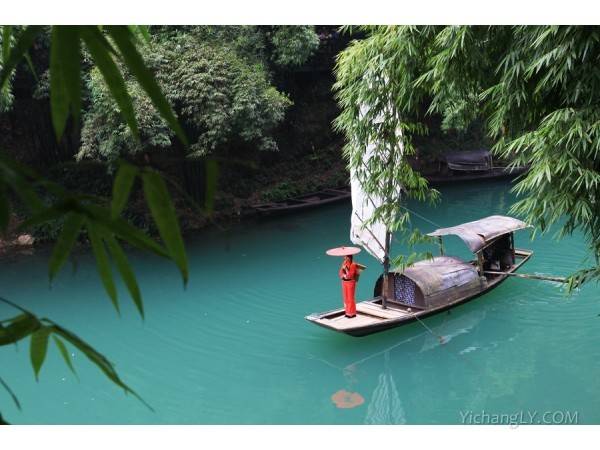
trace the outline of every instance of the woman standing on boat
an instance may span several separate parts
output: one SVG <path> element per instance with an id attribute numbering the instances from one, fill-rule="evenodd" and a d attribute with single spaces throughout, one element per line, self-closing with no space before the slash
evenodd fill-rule
<path id="1" fill-rule="evenodd" d="M 348 318 L 352 318 L 356 316 L 356 310 L 355 293 L 358 274 L 358 265 L 353 262 L 353 255 L 345 255 L 341 268 L 340 267 L 339 275 L 342 280 L 342 287 L 345 312 L 345 316 Z"/>

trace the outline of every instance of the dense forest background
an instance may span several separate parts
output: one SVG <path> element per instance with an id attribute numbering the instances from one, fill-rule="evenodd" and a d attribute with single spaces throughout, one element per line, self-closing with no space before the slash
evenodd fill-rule
<path id="1" fill-rule="evenodd" d="M 176 188 L 172 190 L 183 230 L 198 229 L 215 220 L 223 222 L 238 219 L 252 203 L 277 200 L 328 187 L 347 185 L 348 176 L 342 154 L 343 138 L 331 125 L 339 113 L 333 90 L 336 56 L 350 43 L 350 37 L 335 26 L 150 26 L 146 37 L 140 36 L 140 49 L 190 138 L 190 147 L 184 147 L 122 65 L 139 124 L 141 137 L 139 141 L 132 136 L 92 59 L 84 53 L 83 66 L 83 114 L 79 121 L 69 120 L 66 131 L 59 142 L 55 137 L 50 112 L 49 83 L 50 38 L 49 30 L 37 38 L 26 62 L 19 66 L 0 102 L 0 147 L 17 159 L 73 190 L 109 197 L 116 163 L 121 158 L 140 164 L 148 164 L 162 171 Z M 429 118 L 430 134 L 416 142 L 417 156 L 413 162 L 425 170 L 434 163 L 439 153 L 446 150 L 478 147 L 486 143 L 476 126 L 463 133 L 441 133 L 440 120 L 434 115 Z M 203 213 L 208 160 L 218 162 L 218 183 L 212 218 Z M 152 232 L 152 222 L 138 189 L 125 213 L 135 224 Z M 60 223 L 36 227 L 32 232 L 38 240 L 54 239 L 60 229 Z"/>

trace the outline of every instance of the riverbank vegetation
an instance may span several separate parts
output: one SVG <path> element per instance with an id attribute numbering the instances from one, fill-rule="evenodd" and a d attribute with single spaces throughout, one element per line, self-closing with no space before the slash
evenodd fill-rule
<path id="1" fill-rule="evenodd" d="M 566 26 L 370 26 L 346 29 L 360 32 L 365 38 L 355 40 L 340 55 L 336 71 L 338 96 L 343 110 L 336 124 L 346 135 L 346 152 L 351 164 L 358 164 L 368 142 L 381 142 L 380 163 L 371 165 L 367 171 L 371 181 L 385 178 L 391 169 L 385 165 L 385 156 L 400 142 L 410 154 L 413 139 L 428 133 L 428 117 L 439 116 L 442 130 L 466 132 L 473 126 L 482 126 L 497 156 L 511 159 L 514 165 L 528 165 L 530 169 L 514 188 L 520 199 L 510 210 L 546 232 L 554 223 L 559 229 L 558 236 L 581 230 L 589 241 L 591 267 L 579 270 L 571 278 L 571 288 L 600 277 L 600 112 L 598 105 L 600 73 L 596 60 L 600 57 L 600 30 L 596 27 Z M 427 192 L 421 179 L 411 171 L 397 169 L 393 175 L 397 183 L 406 187 L 408 194 L 422 196 Z M 373 181 L 370 185 L 374 194 L 386 196 L 390 190 Z M 404 226 L 407 212 L 395 211 Z M 397 130 L 401 131 L 402 139 L 395 139 Z"/>

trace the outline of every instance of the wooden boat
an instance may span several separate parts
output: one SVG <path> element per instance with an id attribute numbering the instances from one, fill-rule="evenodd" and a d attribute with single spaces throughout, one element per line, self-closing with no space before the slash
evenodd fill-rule
<path id="1" fill-rule="evenodd" d="M 426 175 L 425 177 L 431 184 L 440 184 L 448 182 L 508 178 L 513 178 L 527 171 L 528 167 L 507 167 L 495 165 L 490 151 L 483 149 L 481 150 L 449 152 L 444 155 L 445 165 L 440 165 L 439 169 L 437 174 Z"/>
<path id="2" fill-rule="evenodd" d="M 354 336 L 363 336 L 393 328 L 413 322 L 467 302 L 488 292 L 499 285 L 512 273 L 518 270 L 533 254 L 531 250 L 515 249 L 513 232 L 529 227 L 526 223 L 510 217 L 497 215 L 452 227 L 435 230 L 428 235 L 438 237 L 440 244 L 440 256 L 420 261 L 400 272 L 389 272 L 386 277 L 381 276 L 374 287 L 374 298 L 357 303 L 357 315 L 353 318 L 346 318 L 342 308 L 320 313 L 314 313 L 306 317 L 308 321 L 329 329 Z M 458 258 L 444 255 L 442 237 L 448 235 L 456 235 L 462 239 L 476 257 L 470 261 L 464 261 Z M 503 272 L 499 275 L 486 273 L 489 271 Z M 383 284 L 387 278 L 387 287 Z"/>
<path id="3" fill-rule="evenodd" d="M 347 188 L 340 188 L 338 189 L 327 189 L 295 197 L 277 202 L 268 202 L 252 205 L 252 208 L 257 212 L 263 215 L 267 215 L 283 213 L 291 211 L 301 210 L 336 202 L 350 198 L 352 192 Z"/>
<path id="4" fill-rule="evenodd" d="M 461 181 L 469 181 L 495 179 L 514 178 L 524 173 L 528 170 L 528 167 L 517 167 L 513 168 L 505 167 L 494 167 L 488 170 L 470 172 L 468 171 L 454 172 L 448 175 L 426 175 L 424 176 L 430 184 L 440 184 Z"/>

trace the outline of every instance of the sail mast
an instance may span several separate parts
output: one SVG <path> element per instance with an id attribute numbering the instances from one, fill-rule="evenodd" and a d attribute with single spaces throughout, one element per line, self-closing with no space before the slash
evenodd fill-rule
<path id="1" fill-rule="evenodd" d="M 383 277 L 382 300 L 382 308 L 385 309 L 387 308 L 387 301 L 389 285 L 388 283 L 389 275 L 389 254 L 391 239 L 391 233 L 388 231 L 386 231 L 385 242 L 385 252 L 383 264 Z"/>

